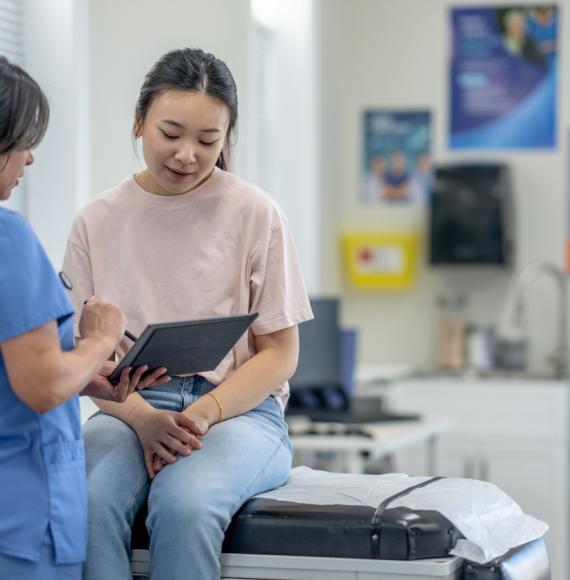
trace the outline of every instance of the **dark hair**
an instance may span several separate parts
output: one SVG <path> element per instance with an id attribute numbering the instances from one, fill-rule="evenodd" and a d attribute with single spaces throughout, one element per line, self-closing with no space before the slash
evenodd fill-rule
<path id="1" fill-rule="evenodd" d="M 230 71 L 226 64 L 215 56 L 200 49 L 185 48 L 171 51 L 162 56 L 153 66 L 146 76 L 142 86 L 135 110 L 140 119 L 144 121 L 147 112 L 154 98 L 166 90 L 185 90 L 199 92 L 216 98 L 223 102 L 228 108 L 230 116 L 228 131 L 228 137 L 234 136 L 237 121 L 238 105 L 236 84 Z M 223 150 L 215 164 L 222 169 L 227 169 Z"/>
<path id="2" fill-rule="evenodd" d="M 4 57 L 0 56 L 0 154 L 5 154 L 15 150 L 22 150 L 31 149 L 38 145 L 46 132 L 49 118 L 49 107 L 47 99 L 37 83 L 27 72 L 17 65 L 11 63 Z"/>

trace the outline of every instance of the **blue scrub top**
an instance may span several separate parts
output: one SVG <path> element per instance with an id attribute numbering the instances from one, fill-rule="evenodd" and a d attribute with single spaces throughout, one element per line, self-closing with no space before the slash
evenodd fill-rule
<path id="1" fill-rule="evenodd" d="M 85 559 L 87 540 L 87 500 L 85 466 L 78 396 L 43 414 L 38 414 L 25 405 L 12 391 L 0 348 L 0 553 L 33 561 L 38 561 L 43 540 L 49 525 L 54 541 L 56 563 L 61 564 L 79 563 Z M 57 321 L 62 349 L 66 351 L 73 349 L 73 308 L 65 290 L 35 235 L 23 217 L 15 212 L 0 208 L 0 343 L 30 331 L 50 321 Z M 41 390 L 43 384 L 39 376 L 34 387 Z"/>

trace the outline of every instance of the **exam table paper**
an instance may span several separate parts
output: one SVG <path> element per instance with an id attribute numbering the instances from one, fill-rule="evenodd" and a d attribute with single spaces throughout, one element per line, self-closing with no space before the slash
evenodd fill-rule
<path id="1" fill-rule="evenodd" d="M 469 479 L 443 478 L 391 502 L 387 508 L 405 507 L 415 510 L 436 510 L 452 522 L 465 538 L 458 541 L 456 546 L 450 553 L 480 564 L 484 564 L 504 554 L 511 549 L 543 536 L 549 528 L 547 524 L 523 512 L 518 504 L 496 486 L 487 482 Z M 363 505 L 375 508 L 384 500 L 408 488 L 428 480 L 430 477 L 411 477 L 404 474 L 370 475 L 331 473 L 303 467 L 293 469 L 286 484 L 278 489 L 255 497 L 299 503 L 322 505 Z"/>

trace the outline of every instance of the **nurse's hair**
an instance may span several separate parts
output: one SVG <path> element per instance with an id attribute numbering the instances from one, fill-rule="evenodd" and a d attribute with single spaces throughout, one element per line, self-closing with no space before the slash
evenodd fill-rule
<path id="1" fill-rule="evenodd" d="M 225 62 L 200 49 L 186 48 L 171 51 L 163 55 L 153 66 L 145 77 L 135 109 L 138 119 L 143 122 L 153 99 L 168 90 L 178 90 L 196 92 L 217 98 L 227 106 L 230 118 L 228 130 L 228 144 L 235 135 L 238 111 L 237 88 L 233 77 Z M 226 170 L 226 161 L 223 150 L 215 164 L 222 169 Z"/>
<path id="2" fill-rule="evenodd" d="M 36 147 L 45 135 L 49 118 L 49 107 L 47 99 L 37 83 L 27 72 L 17 65 L 11 63 L 4 57 L 0 56 L 0 154 L 8 154 L 12 151 L 22 151 Z"/>

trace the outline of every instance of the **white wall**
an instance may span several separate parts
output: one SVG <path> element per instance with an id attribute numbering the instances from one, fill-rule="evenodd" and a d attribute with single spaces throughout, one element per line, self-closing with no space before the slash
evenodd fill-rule
<path id="1" fill-rule="evenodd" d="M 88 106 L 86 53 L 88 37 L 86 27 L 86 0 L 28 0 L 26 4 L 25 23 L 26 68 L 38 82 L 46 94 L 50 103 L 50 123 L 45 137 L 35 153 L 35 164 L 26 170 L 26 198 L 23 208 L 56 268 L 61 264 L 70 225 L 75 214 L 87 197 L 88 168 L 86 164 L 88 143 L 87 110 Z"/>
<path id="2" fill-rule="evenodd" d="M 253 35 L 251 62 L 254 91 L 252 103 L 251 128 L 252 153 L 250 157 L 251 178 L 274 197 L 287 215 L 293 231 L 307 288 L 313 293 L 321 291 L 320 268 L 320 181 L 319 154 L 320 141 L 319 108 L 320 87 L 318 81 L 319 17 L 318 4 L 313 0 L 290 0 L 286 3 L 276 3 L 272 0 L 260 0 L 273 17 L 273 21 Z"/>
<path id="3" fill-rule="evenodd" d="M 388 0 L 326 0 L 322 5 L 322 124 L 323 250 L 322 275 L 324 288 L 338 291 L 343 299 L 343 321 L 360 329 L 360 364 L 408 362 L 421 366 L 432 365 L 435 347 L 436 297 L 442 290 L 465 290 L 469 298 L 468 316 L 477 324 L 492 324 L 497 316 L 510 279 L 510 274 L 484 269 L 444 272 L 421 265 L 415 290 L 396 293 L 365 293 L 348 290 L 343 280 L 338 257 L 338 232 L 352 227 L 395 229 L 399 227 L 425 227 L 425 212 L 417 209 L 359 206 L 357 191 L 362 148 L 361 112 L 368 107 L 427 108 L 432 111 L 434 127 L 433 146 L 435 161 L 449 161 L 461 158 L 505 160 L 512 166 L 517 210 L 517 268 L 538 260 L 547 260 L 562 266 L 565 222 L 564 155 L 569 114 L 567 99 L 569 79 L 563 68 L 568 61 L 569 44 L 561 43 L 559 148 L 555 151 L 501 152 L 458 154 L 447 151 L 446 129 L 448 105 L 448 11 L 450 4 L 445 0 L 406 0 L 399 2 Z M 544 359 L 555 345 L 556 292 L 551 282 L 544 279 L 529 291 L 531 368 L 537 372 L 545 370 Z M 560 29 L 570 30 L 570 13 L 562 8 Z M 454 5 L 489 4 L 482 0 L 457 0 Z"/>

